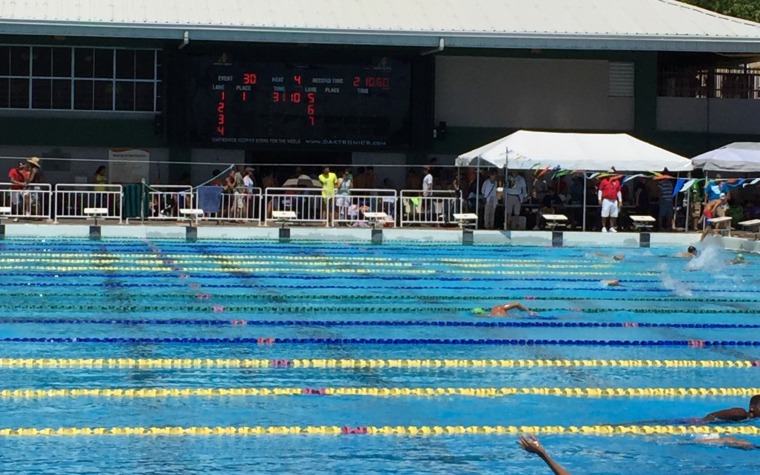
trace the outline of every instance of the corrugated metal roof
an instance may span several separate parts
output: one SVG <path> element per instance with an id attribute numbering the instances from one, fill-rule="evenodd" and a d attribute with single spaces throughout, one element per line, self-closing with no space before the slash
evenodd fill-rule
<path id="1" fill-rule="evenodd" d="M 670 0 L 279 0 L 0 0 L 0 32 L 8 34 L 130 37 L 180 39 L 187 30 L 191 39 L 245 41 L 393 45 L 434 47 L 442 37 L 448 47 L 648 50 L 675 51 L 760 52 L 760 24 L 728 17 Z"/>

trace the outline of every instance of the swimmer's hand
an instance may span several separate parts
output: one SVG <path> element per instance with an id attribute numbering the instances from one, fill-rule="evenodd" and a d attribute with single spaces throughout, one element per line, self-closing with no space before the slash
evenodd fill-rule
<path id="1" fill-rule="evenodd" d="M 521 435 L 519 439 L 518 443 L 525 451 L 536 454 L 541 455 L 545 455 L 545 450 L 537 439 L 532 435 Z"/>

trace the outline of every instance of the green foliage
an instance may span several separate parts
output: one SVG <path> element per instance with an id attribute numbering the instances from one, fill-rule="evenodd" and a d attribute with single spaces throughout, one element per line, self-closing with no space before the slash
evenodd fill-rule
<path id="1" fill-rule="evenodd" d="M 756 22 L 760 22 L 760 0 L 682 0 L 683 2 L 723 14 Z"/>

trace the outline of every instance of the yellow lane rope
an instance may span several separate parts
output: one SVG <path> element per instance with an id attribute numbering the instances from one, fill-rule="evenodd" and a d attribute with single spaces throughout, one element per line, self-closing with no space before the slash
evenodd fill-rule
<path id="1" fill-rule="evenodd" d="M 702 360 L 580 359 L 208 359 L 194 358 L 172 359 L 98 358 L 71 358 L 45 359 L 23 358 L 0 358 L 0 368 L 127 368 L 144 367 L 167 368 L 193 368 L 197 367 L 216 368 L 261 368 L 278 367 L 312 368 L 449 368 L 490 367 L 496 368 L 575 367 L 623 367 L 664 368 L 757 368 L 760 362 L 748 360 Z"/>
<path id="2" fill-rule="evenodd" d="M 256 267 L 236 265 L 234 269 L 249 272 L 289 272 L 331 274 L 375 274 L 391 272 L 395 275 L 403 274 L 414 275 L 432 275 L 442 273 L 434 269 L 395 269 L 390 270 L 363 268 L 310 268 L 294 267 L 289 264 L 277 267 Z M 82 271 L 132 271 L 172 272 L 176 270 L 171 266 L 115 266 L 111 265 L 98 267 L 88 266 L 28 266 L 16 265 L 0 266 L 0 270 L 5 271 L 9 270 L 18 271 L 52 271 L 65 272 Z M 554 266 L 543 266 L 542 270 L 488 271 L 475 271 L 463 270 L 458 272 L 471 275 L 546 275 L 546 269 Z M 554 274 L 557 278 L 564 276 L 603 276 L 609 274 L 601 269 L 596 272 L 587 272 L 573 271 Z M 203 267 L 188 267 L 182 266 L 182 272 L 227 272 L 225 268 Z M 654 271 L 646 272 L 616 272 L 615 276 L 652 276 L 660 274 Z M 329 265 L 334 266 L 334 262 Z"/>
<path id="3" fill-rule="evenodd" d="M 520 395 L 528 395 L 601 398 L 606 397 L 713 397 L 717 396 L 732 397 L 749 397 L 760 393 L 760 388 L 636 388 L 526 387 L 522 388 L 506 387 L 497 388 L 493 387 L 480 388 L 464 387 L 434 387 L 414 388 L 400 387 L 388 388 L 366 387 L 326 387 L 317 389 L 285 387 L 271 388 L 131 388 L 55 389 L 0 389 L 0 397 L 21 399 L 95 397 L 112 398 L 205 397 L 258 396 L 288 396 L 311 395 L 339 396 L 400 397 L 431 397 L 454 396 L 491 398 Z"/>
<path id="4" fill-rule="evenodd" d="M 584 425 L 582 426 L 362 426 L 358 427 L 320 426 L 202 426 L 180 427 L 175 426 L 161 427 L 71 427 L 49 428 L 0 428 L 0 437 L 65 436 L 200 436 L 218 435 L 222 436 L 275 435 L 316 435 L 335 436 L 348 433 L 355 434 L 385 436 L 486 435 L 514 435 L 527 433 L 561 435 L 681 435 L 704 434 L 729 435 L 760 435 L 760 427 L 752 426 L 659 425 Z"/>

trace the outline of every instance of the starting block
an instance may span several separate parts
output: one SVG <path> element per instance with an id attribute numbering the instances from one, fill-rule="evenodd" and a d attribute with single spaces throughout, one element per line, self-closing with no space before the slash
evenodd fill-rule
<path id="1" fill-rule="evenodd" d="M 656 223 L 656 219 L 651 216 L 645 215 L 631 215 L 630 218 L 635 229 L 638 230 L 647 229 L 651 229 L 654 225 Z"/>
<path id="2" fill-rule="evenodd" d="M 204 215 L 204 211 L 202 209 L 186 208 L 180 208 L 179 211 L 180 215 L 189 219 L 191 224 L 197 224 L 198 218 Z"/>
<path id="3" fill-rule="evenodd" d="M 473 230 L 477 227 L 477 222 L 478 218 L 477 214 L 471 213 L 455 213 L 451 216 L 455 219 L 462 230 L 462 243 L 466 245 L 472 245 L 474 242 Z"/>
<path id="4" fill-rule="evenodd" d="M 711 218 L 707 220 L 708 224 L 716 226 L 713 230 L 722 234 L 726 233 L 725 234 L 730 237 L 731 235 L 731 228 L 730 223 L 733 218 L 726 216 L 724 217 L 719 217 Z M 729 223 L 725 228 L 721 228 L 717 227 L 719 225 L 723 223 Z"/>
<path id="5" fill-rule="evenodd" d="M 756 240 L 760 234 L 760 219 L 754 219 L 752 220 L 743 221 L 738 223 L 739 225 L 745 227 L 748 231 L 756 233 L 754 237 Z M 758 228 L 753 231 L 753 227 Z"/>
<path id="6" fill-rule="evenodd" d="M 12 212 L 12 208 L 9 206 L 2 206 L 4 207 L 0 207 L 0 239 L 4 239 L 5 235 L 5 225 L 1 223 L 3 222 L 1 218 L 8 217 Z"/>
<path id="7" fill-rule="evenodd" d="M 373 228 L 377 226 L 381 221 L 385 221 L 388 216 L 385 212 L 363 212 L 364 216 L 368 222 Z"/>
<path id="8" fill-rule="evenodd" d="M 290 229 L 285 226 L 290 222 L 291 222 L 297 218 L 297 214 L 293 211 L 272 211 L 272 216 L 275 221 L 280 224 L 279 235 L 279 239 L 282 241 L 290 241 Z"/>
<path id="9" fill-rule="evenodd" d="M 83 212 L 87 216 L 94 219 L 94 225 L 97 226 L 97 218 L 100 216 L 104 216 L 108 215 L 108 208 L 98 208 L 92 207 L 94 208 L 84 208 Z"/>
<path id="10" fill-rule="evenodd" d="M 108 215 L 108 208 L 84 208 L 83 213 L 94 220 L 94 225 L 90 227 L 89 234 L 90 240 L 101 240 L 101 229 L 98 225 L 97 220 L 99 216 L 103 217 Z"/>
<path id="11" fill-rule="evenodd" d="M 546 225 L 548 229 L 553 230 L 559 226 L 566 226 L 568 219 L 565 215 L 559 214 L 543 214 L 542 217 L 546 221 Z"/>
<path id="12" fill-rule="evenodd" d="M 456 223 L 462 228 L 468 228 L 472 227 L 472 228 L 476 227 L 478 218 L 477 214 L 471 213 L 456 213 L 451 216 L 458 222 Z"/>
<path id="13" fill-rule="evenodd" d="M 287 223 L 293 221 L 298 217 L 294 211 L 272 211 L 272 216 L 274 220 L 284 228 Z"/>
<path id="14" fill-rule="evenodd" d="M 383 221 L 387 218 L 387 214 L 384 212 L 363 212 L 364 216 L 367 220 L 369 224 L 372 229 L 371 236 L 371 240 L 373 244 L 383 244 L 383 234 L 381 221 Z"/>

